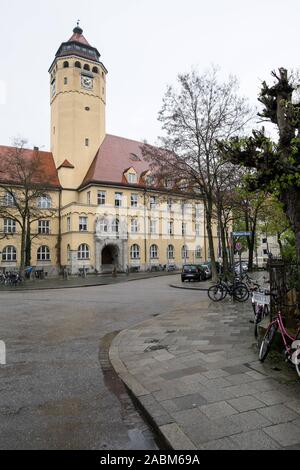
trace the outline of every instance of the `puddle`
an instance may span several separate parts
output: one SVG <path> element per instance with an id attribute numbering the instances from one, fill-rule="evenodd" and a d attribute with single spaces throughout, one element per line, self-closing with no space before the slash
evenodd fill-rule
<path id="1" fill-rule="evenodd" d="M 157 450 L 161 448 L 157 437 L 151 427 L 146 422 L 139 410 L 135 406 L 128 393 L 125 386 L 116 373 L 110 363 L 108 354 L 111 343 L 114 338 L 119 332 L 113 332 L 102 338 L 100 344 L 99 358 L 102 371 L 104 378 L 104 382 L 108 390 L 116 396 L 121 406 L 121 417 L 128 430 L 128 439 L 130 443 L 129 450 Z"/>

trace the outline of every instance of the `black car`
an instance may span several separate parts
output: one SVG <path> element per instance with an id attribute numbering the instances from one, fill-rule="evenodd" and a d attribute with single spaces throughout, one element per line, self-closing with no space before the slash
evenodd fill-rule
<path id="1" fill-rule="evenodd" d="M 188 264 L 190 265 L 184 265 L 182 269 L 181 278 L 182 282 L 185 282 L 187 279 L 190 283 L 191 280 L 198 281 L 198 282 L 206 279 L 205 273 L 201 267 L 196 265 Z"/>

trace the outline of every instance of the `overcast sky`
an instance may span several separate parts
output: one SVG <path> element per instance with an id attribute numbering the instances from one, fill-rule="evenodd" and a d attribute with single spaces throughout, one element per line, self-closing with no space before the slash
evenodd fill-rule
<path id="1" fill-rule="evenodd" d="M 107 121 L 107 132 L 125 137 L 153 142 L 160 133 L 160 127 L 157 116 L 167 84 L 174 84 L 178 73 L 190 71 L 193 66 L 202 72 L 212 64 L 220 65 L 223 75 L 234 74 L 239 78 L 242 94 L 248 96 L 251 103 L 255 105 L 261 79 L 270 80 L 270 70 L 280 67 L 298 68 L 300 1 L 296 0 L 209 0 L 25 0 L 0 0 L 1 13 L 0 110 L 0 144 L 9 145 L 14 136 L 25 136 L 31 144 L 49 149 L 50 110 L 49 105 L 49 84 L 48 69 L 61 42 L 68 40 L 78 18 L 88 41 L 101 52 L 101 59 L 108 70 Z"/>

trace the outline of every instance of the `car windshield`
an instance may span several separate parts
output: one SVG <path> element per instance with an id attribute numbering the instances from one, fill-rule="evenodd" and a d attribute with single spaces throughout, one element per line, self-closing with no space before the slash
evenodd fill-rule
<path id="1" fill-rule="evenodd" d="M 186 265 L 182 268 L 185 270 L 197 270 L 197 267 L 194 265 Z"/>

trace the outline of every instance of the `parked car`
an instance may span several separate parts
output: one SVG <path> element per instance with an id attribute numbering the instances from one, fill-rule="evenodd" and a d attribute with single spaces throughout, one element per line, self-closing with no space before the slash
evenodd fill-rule
<path id="1" fill-rule="evenodd" d="M 184 265 L 182 269 L 181 278 L 182 282 L 185 282 L 187 279 L 190 283 L 191 280 L 196 281 L 201 281 L 206 279 L 206 276 L 204 271 L 201 267 L 201 266 L 194 265 L 188 264 L 190 265 Z"/>
<path id="2" fill-rule="evenodd" d="M 205 264 L 200 264 L 202 265 L 198 265 L 203 272 L 205 276 L 205 279 L 210 279 L 212 277 L 212 273 L 211 268 L 209 265 Z"/>

